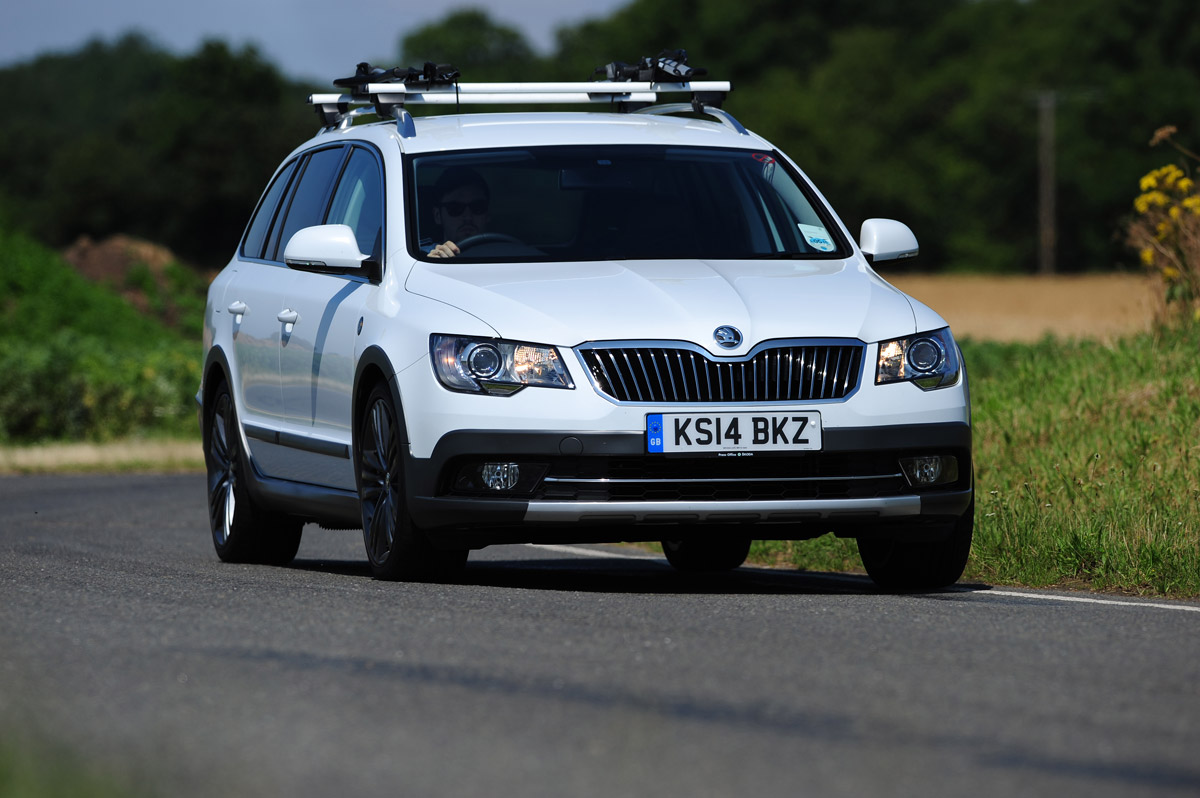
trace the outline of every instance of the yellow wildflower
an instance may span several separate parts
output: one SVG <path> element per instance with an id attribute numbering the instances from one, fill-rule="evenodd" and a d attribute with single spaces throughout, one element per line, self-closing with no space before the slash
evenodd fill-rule
<path id="1" fill-rule="evenodd" d="M 1178 279 L 1180 275 L 1179 271 L 1173 267 L 1167 266 L 1162 269 L 1162 277 L 1168 282 L 1172 282 Z"/>
<path id="2" fill-rule="evenodd" d="M 1157 181 L 1155 172 L 1151 172 L 1140 179 L 1140 189 L 1143 193 L 1157 187 Z"/>
<path id="3" fill-rule="evenodd" d="M 1155 253 L 1152 247 L 1146 247 L 1140 250 L 1140 257 L 1143 264 L 1147 267 L 1152 267 L 1154 263 Z"/>
<path id="4" fill-rule="evenodd" d="M 1179 206 L 1172 206 L 1168 212 L 1169 217 L 1173 220 L 1178 220 L 1181 215 L 1181 211 Z"/>
<path id="5" fill-rule="evenodd" d="M 1169 221 L 1163 220 L 1158 223 L 1156 227 L 1156 235 L 1158 240 L 1164 240 L 1171 231 L 1171 225 Z"/>
<path id="6" fill-rule="evenodd" d="M 1193 180 L 1190 178 L 1184 177 L 1177 182 L 1176 187 L 1181 193 L 1186 194 L 1190 193 L 1195 185 Z"/>

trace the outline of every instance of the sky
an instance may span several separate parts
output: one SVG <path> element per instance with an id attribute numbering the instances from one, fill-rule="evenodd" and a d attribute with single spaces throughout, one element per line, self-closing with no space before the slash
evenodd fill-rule
<path id="1" fill-rule="evenodd" d="M 608 15 L 629 0 L 487 0 L 439 3 L 400 0 L 199 0 L 190 3 L 177 0 L 4 0 L 0 10 L 0 66 L 10 65 L 49 52 L 72 52 L 95 37 L 111 42 L 127 31 L 138 30 L 160 46 L 181 55 L 194 51 L 205 38 L 220 38 L 236 48 L 251 43 L 288 78 L 327 81 L 353 73 L 354 66 L 362 60 L 393 67 L 400 37 L 421 26 L 444 18 L 454 8 L 473 6 L 485 9 L 495 22 L 519 29 L 534 48 L 545 53 L 553 47 L 556 28 Z"/>

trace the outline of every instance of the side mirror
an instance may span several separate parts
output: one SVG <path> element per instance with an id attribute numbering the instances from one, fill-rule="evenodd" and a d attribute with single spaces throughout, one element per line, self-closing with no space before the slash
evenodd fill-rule
<path id="1" fill-rule="evenodd" d="M 295 233 L 285 247 L 284 258 L 287 267 L 299 270 L 330 274 L 357 274 L 370 275 L 372 263 L 367 255 L 360 253 L 353 229 L 343 223 L 303 228 Z"/>
<path id="2" fill-rule="evenodd" d="M 898 221 L 887 219 L 868 219 L 863 222 L 860 232 L 860 249 L 871 264 L 881 261 L 896 260 L 916 257 L 920 251 L 916 237 L 908 226 Z"/>

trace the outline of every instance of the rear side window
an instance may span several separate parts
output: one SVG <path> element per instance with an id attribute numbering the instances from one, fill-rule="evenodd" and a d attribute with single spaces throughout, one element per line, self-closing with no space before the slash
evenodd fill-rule
<path id="1" fill-rule="evenodd" d="M 344 155 L 344 148 L 339 147 L 316 151 L 309 156 L 303 167 L 299 182 L 288 206 L 281 234 L 275 238 L 269 258 L 278 259 L 282 256 L 288 242 L 299 229 L 323 223 L 330 196 L 331 187 Z"/>
<path id="2" fill-rule="evenodd" d="M 264 196 L 248 228 L 242 248 L 243 257 L 258 259 L 263 258 L 263 250 L 269 232 L 276 218 L 279 204 L 289 185 L 297 163 L 293 161 L 280 171 Z"/>

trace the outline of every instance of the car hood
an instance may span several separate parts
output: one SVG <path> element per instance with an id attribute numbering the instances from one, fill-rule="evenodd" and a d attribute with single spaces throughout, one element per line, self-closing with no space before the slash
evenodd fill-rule
<path id="1" fill-rule="evenodd" d="M 945 326 L 941 319 L 881 279 L 861 260 L 834 261 L 792 260 L 746 261 L 658 260 L 519 264 L 415 263 L 406 281 L 406 290 L 457 307 L 483 320 L 503 338 L 569 346 L 597 340 L 689 340 L 719 355 L 742 355 L 761 341 L 784 338 L 856 338 L 870 342 L 917 332 L 916 312 L 931 316 L 925 328 Z M 713 341 L 716 327 L 732 325 L 743 333 L 742 345 L 727 350 Z"/>

